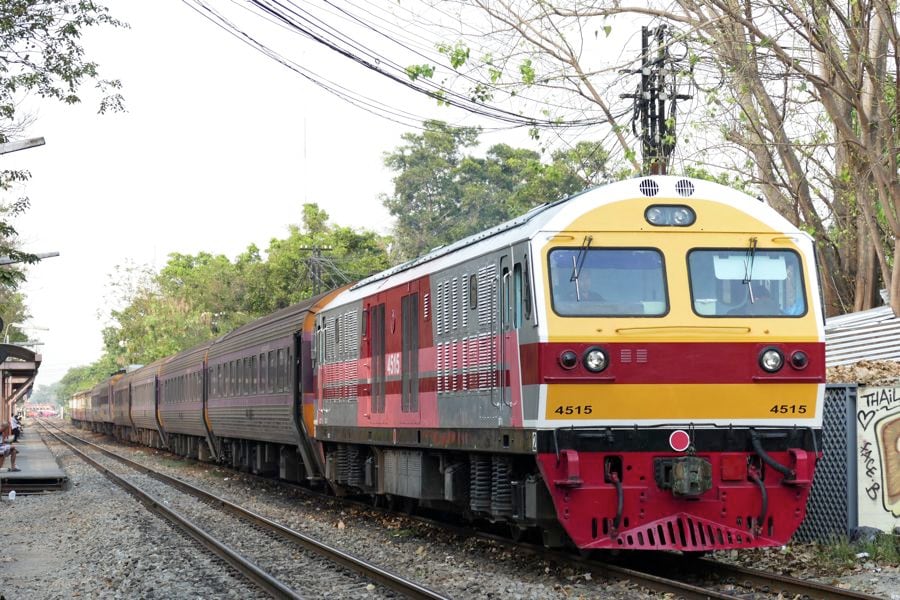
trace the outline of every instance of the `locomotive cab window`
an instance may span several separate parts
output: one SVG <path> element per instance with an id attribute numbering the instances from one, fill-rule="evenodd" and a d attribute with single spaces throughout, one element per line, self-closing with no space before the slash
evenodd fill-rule
<path id="1" fill-rule="evenodd" d="M 688 254 L 688 262 L 693 311 L 697 314 L 706 317 L 798 317 L 806 314 L 807 308 L 800 259 L 796 252 L 789 250 L 769 250 L 752 247 L 736 249 L 695 249 Z"/>
<path id="2" fill-rule="evenodd" d="M 663 255 L 657 249 L 581 248 L 555 248 L 549 254 L 549 271 L 553 310 L 560 316 L 592 316 L 596 317 L 617 316 L 652 317 L 661 316 L 668 312 L 668 301 L 666 289 Z"/>

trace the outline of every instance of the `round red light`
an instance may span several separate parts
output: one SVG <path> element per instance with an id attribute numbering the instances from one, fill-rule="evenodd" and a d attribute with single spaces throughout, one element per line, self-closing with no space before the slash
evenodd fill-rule
<path id="1" fill-rule="evenodd" d="M 681 452 L 687 449 L 690 445 L 690 436 L 685 430 L 676 430 L 670 435 L 669 440 L 670 447 L 677 452 Z"/>

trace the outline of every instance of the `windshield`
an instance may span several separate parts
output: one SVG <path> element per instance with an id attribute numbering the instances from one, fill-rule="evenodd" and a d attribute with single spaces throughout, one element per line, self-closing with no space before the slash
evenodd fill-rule
<path id="1" fill-rule="evenodd" d="M 806 313 L 807 309 L 799 257 L 795 252 L 788 250 L 765 250 L 752 248 L 713 250 L 692 250 L 688 257 L 693 308 L 695 313 L 702 316 L 800 316 Z"/>
<path id="2" fill-rule="evenodd" d="M 654 249 L 616 249 L 583 247 L 579 248 L 558 248 L 551 251 L 549 255 L 552 300 L 554 311 L 562 316 L 662 316 L 668 311 L 662 253 Z"/>

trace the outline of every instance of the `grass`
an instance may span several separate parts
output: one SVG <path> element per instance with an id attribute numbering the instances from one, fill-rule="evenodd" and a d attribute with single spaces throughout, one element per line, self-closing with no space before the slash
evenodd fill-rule
<path id="1" fill-rule="evenodd" d="M 882 532 L 871 539 L 850 542 L 845 536 L 835 539 L 828 543 L 821 543 L 817 545 L 818 556 L 827 566 L 842 568 L 849 568 L 861 563 L 857 555 L 864 552 L 870 555 L 863 560 L 885 564 L 900 564 L 900 537 Z"/>

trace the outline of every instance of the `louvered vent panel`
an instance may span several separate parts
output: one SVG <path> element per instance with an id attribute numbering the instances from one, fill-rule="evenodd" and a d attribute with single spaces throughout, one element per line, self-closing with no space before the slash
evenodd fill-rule
<path id="1" fill-rule="evenodd" d="M 468 391 L 468 386 L 467 376 L 471 367 L 469 355 L 469 337 L 464 337 L 461 341 L 461 378 L 461 387 L 462 391 Z"/>
<path id="2" fill-rule="evenodd" d="M 443 331 L 442 295 L 444 283 L 440 281 L 436 288 L 436 293 L 434 301 L 435 303 L 435 328 L 436 336 L 442 335 Z"/>
<path id="3" fill-rule="evenodd" d="M 443 380 L 442 376 L 443 366 L 443 343 L 435 343 L 435 359 L 437 392 L 439 395 L 443 393 Z"/>
<path id="4" fill-rule="evenodd" d="M 423 296 L 423 318 L 425 321 L 429 321 L 430 301 L 430 296 L 429 292 L 425 292 Z"/>
<path id="5" fill-rule="evenodd" d="M 444 334 L 449 334 L 452 326 L 452 315 L 453 311 L 452 298 L 452 283 L 449 279 L 445 284 L 443 290 L 443 298 L 442 302 L 443 308 L 443 318 L 444 326 L 443 330 Z"/>
<path id="6" fill-rule="evenodd" d="M 469 299 L 469 285 L 468 287 L 469 276 L 465 273 L 462 278 L 461 289 L 461 295 L 462 299 L 461 304 L 461 310 L 462 314 L 461 319 L 461 326 L 465 329 L 468 325 Z"/>
<path id="7" fill-rule="evenodd" d="M 493 282 L 495 270 L 494 264 L 480 268 L 478 274 L 478 322 L 480 330 L 489 329 L 492 324 L 494 302 L 495 300 L 493 292 Z"/>
<path id="8" fill-rule="evenodd" d="M 453 392 L 458 390 L 458 379 L 457 374 L 459 373 L 460 367 L 458 360 L 459 358 L 459 347 L 458 340 L 454 340 L 450 342 L 452 350 L 452 365 L 450 371 L 450 388 Z"/>
<path id="9" fill-rule="evenodd" d="M 457 331 L 459 327 L 459 314 L 460 310 L 459 301 L 459 278 L 453 277 L 451 285 L 451 295 L 452 319 L 452 330 Z"/>

